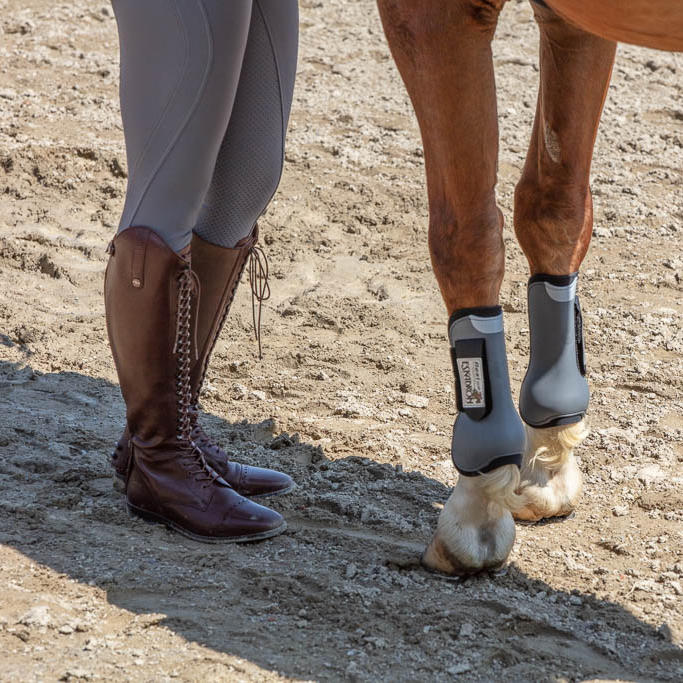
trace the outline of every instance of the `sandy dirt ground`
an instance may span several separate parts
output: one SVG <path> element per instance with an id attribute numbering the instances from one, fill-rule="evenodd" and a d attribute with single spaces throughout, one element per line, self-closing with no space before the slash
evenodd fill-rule
<path id="1" fill-rule="evenodd" d="M 444 311 L 428 259 L 422 153 L 416 123 L 384 40 L 373 0 L 303 0 L 299 75 L 283 183 L 261 227 L 273 274 L 264 325 L 265 358 L 260 363 L 252 336 L 249 290 L 243 286 L 215 355 L 203 401 L 208 429 L 242 462 L 279 467 L 296 477 L 297 492 L 272 502 L 289 519 L 289 532 L 265 543 L 217 548 L 199 544 L 129 518 L 111 480 L 108 456 L 122 425 L 123 407 L 105 335 L 101 289 L 106 249 L 122 205 L 126 171 L 117 97 L 117 43 L 113 14 L 104 0 L 0 0 L 0 679 L 5 681 L 432 680 L 682 680 L 683 362 L 682 244 L 683 57 L 621 46 L 596 150 L 593 177 L 597 227 L 581 281 L 592 392 L 591 435 L 579 452 L 587 490 L 575 517 L 562 523 L 518 527 L 518 540 L 507 570 L 466 580 L 446 580 L 422 571 L 418 560 L 455 478 L 448 451 L 455 409 Z M 537 85 L 537 31 L 525 2 L 508 3 L 495 42 L 501 132 L 499 198 L 507 223 L 532 121 Z M 510 230 L 506 228 L 507 276 L 502 295 L 514 392 L 522 379 L 528 351 L 525 260 Z"/>

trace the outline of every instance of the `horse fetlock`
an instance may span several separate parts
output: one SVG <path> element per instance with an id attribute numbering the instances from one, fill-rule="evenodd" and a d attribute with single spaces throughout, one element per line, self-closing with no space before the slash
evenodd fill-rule
<path id="1" fill-rule="evenodd" d="M 513 465 L 507 465 L 498 470 L 475 477 L 461 477 L 441 512 L 434 537 L 423 555 L 422 562 L 428 569 L 451 575 L 459 575 L 499 568 L 504 565 L 512 549 L 515 538 L 515 523 L 506 503 L 515 497 L 514 491 L 519 479 L 518 468 Z"/>
<path id="2" fill-rule="evenodd" d="M 589 390 L 585 375 L 585 359 L 581 310 L 576 292 L 578 275 L 574 274 L 560 276 L 540 274 L 531 277 L 528 287 L 528 306 L 530 329 L 530 361 L 520 394 L 520 413 L 524 422 L 533 427 L 549 427 L 577 423 L 582 420 L 587 410 L 589 401 Z"/>
<path id="3" fill-rule="evenodd" d="M 521 473 L 521 480 L 518 490 L 520 504 L 513 512 L 516 519 L 527 521 L 537 521 L 544 518 L 559 517 L 569 515 L 576 507 L 582 491 L 582 475 L 573 451 L 587 437 L 588 431 L 585 419 L 575 424 L 539 429 L 527 425 L 527 448 Z"/>
<path id="4" fill-rule="evenodd" d="M 589 402 L 589 390 L 586 377 L 581 309 L 576 295 L 577 277 L 576 273 L 564 276 L 534 275 L 529 281 L 528 296 L 530 331 L 530 362 L 520 393 L 520 413 L 526 425 L 527 443 L 521 476 L 522 482 L 518 492 L 525 502 L 514 514 L 517 519 L 529 521 L 567 515 L 575 509 L 582 491 L 582 477 L 573 452 L 589 432 L 584 418 Z"/>

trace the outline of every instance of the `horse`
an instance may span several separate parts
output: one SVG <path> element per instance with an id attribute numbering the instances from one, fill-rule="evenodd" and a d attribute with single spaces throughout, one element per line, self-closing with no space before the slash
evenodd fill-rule
<path id="1" fill-rule="evenodd" d="M 426 568 L 454 576 L 503 567 L 515 541 L 515 520 L 536 521 L 567 516 L 575 509 L 581 495 L 582 476 L 573 452 L 589 433 L 585 416 L 590 396 L 586 379 L 580 304 L 577 296 L 578 274 L 592 235 L 593 215 L 589 178 L 594 144 L 615 58 L 616 41 L 621 40 L 669 50 L 683 50 L 683 4 L 678 0 L 605 0 L 596 4 L 573 0 L 531 0 L 540 35 L 540 85 L 530 145 L 514 198 L 514 231 L 530 267 L 528 288 L 530 356 L 517 410 L 511 399 L 499 292 L 504 273 L 503 216 L 496 203 L 498 129 L 491 43 L 505 0 L 378 0 L 380 15 L 392 54 L 413 103 L 423 142 L 429 209 L 428 241 L 433 269 L 447 310 L 458 408 L 451 447 L 453 461 L 460 476 L 439 517 L 435 533 L 421 559 Z"/>
<path id="2" fill-rule="evenodd" d="M 620 0 L 603 0 L 597 3 L 587 3 L 583 0 L 546 0 L 547 4 L 566 20 L 589 32 L 615 41 L 631 43 L 661 50 L 683 51 L 683 5 L 675 0 L 630 0 L 627 4 Z"/>

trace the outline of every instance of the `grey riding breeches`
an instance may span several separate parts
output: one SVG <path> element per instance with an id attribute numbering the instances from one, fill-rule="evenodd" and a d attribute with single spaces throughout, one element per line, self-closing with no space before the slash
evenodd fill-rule
<path id="1" fill-rule="evenodd" d="M 135 225 L 152 228 L 177 252 L 189 244 L 193 230 L 205 240 L 224 247 L 232 247 L 250 232 L 277 188 L 283 165 L 285 133 L 291 105 L 296 68 L 298 33 L 298 0 L 112 0 L 119 31 L 121 62 L 120 96 L 129 173 L 126 199 L 119 231 Z"/>

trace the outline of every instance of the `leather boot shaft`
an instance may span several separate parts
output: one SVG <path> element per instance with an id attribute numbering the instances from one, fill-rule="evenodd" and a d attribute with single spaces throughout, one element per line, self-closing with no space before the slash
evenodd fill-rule
<path id="1" fill-rule="evenodd" d="M 192 244 L 192 258 L 193 268 L 199 280 L 201 295 L 201 304 L 198 311 L 194 311 L 197 322 L 197 360 L 193 363 L 191 378 L 193 401 L 197 402 L 208 365 L 209 359 L 228 314 L 251 251 L 258 241 L 258 226 L 255 226 L 251 234 L 242 240 L 233 248 L 226 248 L 212 244 L 193 233 Z"/>
<path id="2" fill-rule="evenodd" d="M 191 300 L 181 301 L 182 292 L 188 288 L 187 280 L 191 277 L 190 263 L 187 259 L 171 250 L 157 234 L 147 228 L 133 227 L 118 234 L 110 244 L 110 257 L 105 276 L 105 302 L 107 329 L 126 409 L 127 423 L 131 434 L 152 446 L 177 437 L 179 401 L 183 400 L 178 391 L 178 364 L 176 360 L 180 316 L 189 316 Z"/>

